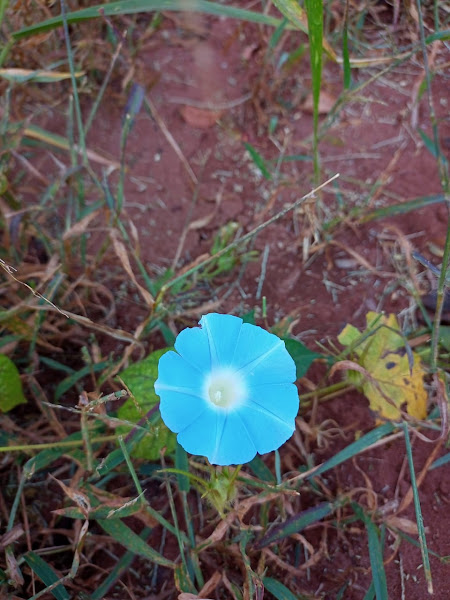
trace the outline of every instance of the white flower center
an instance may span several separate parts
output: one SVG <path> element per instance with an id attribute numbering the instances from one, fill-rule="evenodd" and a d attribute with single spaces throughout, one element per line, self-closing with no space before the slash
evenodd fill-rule
<path id="1" fill-rule="evenodd" d="M 205 396 L 214 406 L 226 409 L 233 408 L 244 400 L 245 396 L 245 386 L 241 377 L 233 369 L 222 369 L 216 370 L 207 377 L 205 384 Z"/>

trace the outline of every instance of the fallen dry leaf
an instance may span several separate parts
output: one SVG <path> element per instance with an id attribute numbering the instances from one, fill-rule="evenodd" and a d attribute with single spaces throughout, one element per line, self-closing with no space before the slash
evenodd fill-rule
<path id="1" fill-rule="evenodd" d="M 183 118 L 188 125 L 200 129 L 208 129 L 214 126 L 216 122 L 222 115 L 223 111 L 204 109 L 186 105 L 180 108 L 180 112 Z"/>
<path id="2" fill-rule="evenodd" d="M 392 515 L 385 520 L 385 524 L 389 527 L 402 531 L 410 535 L 418 535 L 418 528 L 417 523 L 409 519 L 404 517 L 400 517 Z"/>
<path id="3" fill-rule="evenodd" d="M 336 103 L 336 98 L 331 94 L 325 91 L 321 91 L 319 101 L 319 114 L 328 114 Z M 314 106 L 312 93 L 310 93 L 303 102 L 300 107 L 304 111 L 312 114 L 314 110 Z"/>

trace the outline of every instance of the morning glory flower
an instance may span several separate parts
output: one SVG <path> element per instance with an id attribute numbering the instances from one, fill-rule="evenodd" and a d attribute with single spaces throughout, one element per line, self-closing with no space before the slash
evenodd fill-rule
<path id="1" fill-rule="evenodd" d="M 160 358 L 155 391 L 160 397 L 161 417 L 169 429 L 178 434 L 177 439 L 181 446 L 190 453 L 207 457 L 211 464 L 222 465 L 242 464 L 252 460 L 257 453 L 263 454 L 279 448 L 293 433 L 299 405 L 298 391 L 293 383 L 296 379 L 296 367 L 282 340 L 260 327 L 245 323 L 236 316 L 212 313 L 202 317 L 198 327 L 184 329 L 177 337 L 174 351 L 167 352 Z"/>

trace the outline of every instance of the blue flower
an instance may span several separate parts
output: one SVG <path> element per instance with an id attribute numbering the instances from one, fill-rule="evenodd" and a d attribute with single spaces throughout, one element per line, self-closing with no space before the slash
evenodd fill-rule
<path id="1" fill-rule="evenodd" d="M 175 343 L 175 352 L 171 351 L 161 356 L 155 389 L 161 400 L 160 405 L 161 416 L 168 428 L 178 434 L 178 441 L 184 449 L 192 454 L 206 456 L 211 464 L 226 465 L 245 463 L 253 459 L 257 452 L 261 454 L 277 449 L 293 434 L 299 405 L 298 391 L 293 383 L 296 379 L 296 367 L 282 340 L 259 327 L 245 323 L 238 317 L 213 313 L 203 316 L 198 327 L 184 329 L 178 336 Z"/>

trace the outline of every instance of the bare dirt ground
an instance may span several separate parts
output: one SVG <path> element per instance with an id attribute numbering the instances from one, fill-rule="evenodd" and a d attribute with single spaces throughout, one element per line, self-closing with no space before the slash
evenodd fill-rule
<path id="1" fill-rule="evenodd" d="M 145 87 L 152 106 L 152 116 L 141 109 L 127 143 L 127 166 L 124 214 L 137 230 L 141 260 L 155 274 L 167 268 L 187 266 L 209 252 L 218 228 L 236 222 L 235 235 L 243 235 L 314 188 L 311 155 L 312 115 L 309 107 L 311 83 L 307 54 L 292 67 L 277 67 L 282 50 L 267 52 L 267 32 L 253 25 L 228 20 L 168 14 L 158 32 L 142 43 L 129 78 Z M 430 118 L 425 95 L 417 94 L 424 77 L 420 54 L 375 79 L 339 111 L 323 136 L 320 148 L 323 181 L 339 172 L 340 177 L 320 194 L 259 233 L 251 247 L 257 258 L 247 263 L 241 254 L 241 265 L 189 296 L 177 299 L 175 307 L 183 318 L 172 323 L 178 330 L 209 309 L 241 315 L 255 308 L 260 323 L 262 298 L 266 297 L 268 326 L 289 316 L 290 332 L 314 350 L 316 341 L 326 343 L 348 322 L 362 328 L 369 310 L 395 312 L 408 331 L 416 327 L 419 319 L 410 289 L 414 285 L 418 294 L 426 294 L 437 282 L 411 255 L 414 249 L 438 266 L 447 226 L 447 209 L 442 201 L 395 217 L 360 219 L 382 207 L 442 193 L 436 163 L 417 131 L 420 127 L 431 137 Z M 350 533 L 316 528 L 304 534 L 313 547 L 325 546 L 320 562 L 296 574 L 276 566 L 280 580 L 289 580 L 308 597 L 333 599 L 346 580 L 350 583 L 343 597 L 350 600 L 362 600 L 371 580 L 365 534 L 357 523 Z M 396 440 L 331 471 L 326 484 L 333 496 L 352 489 L 360 500 L 366 494 L 368 505 L 390 514 L 401 504 L 409 488 L 403 440 Z M 345 439 L 339 435 L 316 439 L 318 461 L 324 460 L 376 425 L 364 397 L 356 393 L 333 399 L 301 417 L 312 427 L 327 420 L 345 432 Z M 430 549 L 441 556 L 450 554 L 449 474 L 447 465 L 428 473 L 419 490 Z M 405 542 L 398 549 L 397 540 L 387 532 L 387 571 L 390 599 L 421 600 L 428 597 L 419 549 Z M 118 160 L 125 98 L 119 79 L 115 79 L 88 138 L 88 147 L 113 160 Z M 439 71 L 433 80 L 433 92 L 442 146 L 450 160 L 449 78 Z M 114 326 L 131 332 L 146 312 L 138 293 L 122 289 Z M 336 65 L 325 63 L 322 89 L 326 100 L 336 99 L 342 91 L 342 71 Z M 436 600 L 450 598 L 449 567 L 431 558 Z M 435 444 L 414 440 L 415 468 L 419 474 Z M 244 142 L 251 144 L 270 166 L 272 177 L 266 180 L 245 149 Z M 401 514 L 405 531 L 413 537 L 414 510 L 410 501 Z M 57 105 L 41 116 L 41 124 L 51 129 L 62 115 Z M 302 461 L 295 439 L 285 447 L 293 467 L 298 469 Z M 380 72 L 379 67 L 352 73 L 357 84 Z M 129 573 L 129 583 L 138 598 L 145 575 L 139 582 Z M 293 547 L 282 560 L 294 567 L 297 560 Z M 297 510 L 308 509 L 314 498 L 299 498 Z M 321 122 L 331 119 L 330 106 L 324 106 Z M 159 345 L 158 337 L 145 341 L 149 350 Z M 114 348 L 105 343 L 104 354 Z M 300 154 L 299 160 L 283 160 Z M 111 286 L 116 283 L 111 269 Z"/>

